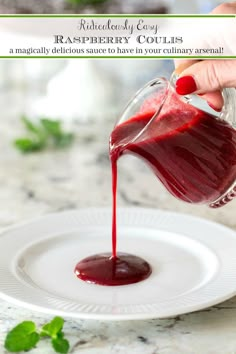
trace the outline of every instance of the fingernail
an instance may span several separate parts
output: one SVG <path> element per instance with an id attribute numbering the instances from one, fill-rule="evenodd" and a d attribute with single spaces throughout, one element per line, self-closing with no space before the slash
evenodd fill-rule
<path id="1" fill-rule="evenodd" d="M 191 94 L 192 93 L 197 90 L 197 86 L 195 81 L 193 77 L 191 76 L 182 76 L 184 77 L 180 77 L 176 82 L 176 92 L 181 95 Z"/>
<path id="2" fill-rule="evenodd" d="M 222 109 L 220 108 L 216 108 L 212 103 L 207 101 L 207 103 L 211 108 L 217 112 L 221 112 Z"/>

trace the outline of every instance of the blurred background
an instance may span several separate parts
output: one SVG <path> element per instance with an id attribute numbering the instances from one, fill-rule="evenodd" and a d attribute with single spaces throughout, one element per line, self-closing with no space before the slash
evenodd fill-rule
<path id="1" fill-rule="evenodd" d="M 133 60 L 123 59 L 101 60 L 74 59 L 68 60 L 50 59 L 48 60 L 42 59 L 24 60 L 0 60 L 0 79 L 1 99 L 4 95 L 11 97 L 10 100 L 15 102 L 14 106 L 10 109 L 15 109 L 30 116 L 35 117 L 42 115 L 61 119 L 67 122 L 76 121 L 82 123 L 115 121 L 124 106 L 134 93 L 147 82 L 152 79 L 159 76 L 169 77 L 174 68 L 173 61 L 167 60 Z"/>
<path id="2" fill-rule="evenodd" d="M 31 0 L 0 0 L 0 13 L 20 13 L 18 14 L 31 13 L 143 13 L 141 14 L 150 13 L 164 13 L 206 13 L 210 11 L 219 4 L 225 1 L 213 0 L 192 0 L 190 1 L 182 0 L 105 0 Z"/>

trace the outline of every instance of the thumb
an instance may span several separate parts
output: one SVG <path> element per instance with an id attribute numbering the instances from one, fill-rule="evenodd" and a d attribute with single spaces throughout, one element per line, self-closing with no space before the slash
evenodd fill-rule
<path id="1" fill-rule="evenodd" d="M 203 60 L 192 65 L 188 67 L 182 71 L 180 76 L 176 83 L 176 89 L 177 93 L 184 95 L 189 94 L 194 92 L 200 94 L 211 92 L 223 89 L 223 88 L 236 87 L 236 60 Z"/>

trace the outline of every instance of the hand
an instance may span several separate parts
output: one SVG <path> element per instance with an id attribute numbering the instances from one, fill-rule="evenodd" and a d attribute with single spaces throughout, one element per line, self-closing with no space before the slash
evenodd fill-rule
<path id="1" fill-rule="evenodd" d="M 207 101 L 210 106 L 215 110 L 220 111 L 223 105 L 223 100 L 221 92 L 222 88 L 236 87 L 236 60 L 224 60 L 226 59 L 218 60 L 208 59 L 203 61 L 191 60 L 186 60 L 176 61 L 176 73 L 180 76 L 176 83 L 176 91 L 180 94 L 188 94 L 192 93 L 201 94 Z M 212 14 L 236 14 L 236 2 L 231 3 L 225 3 L 220 5 L 213 10 Z M 230 45 L 230 43 L 226 41 L 225 46 Z"/>

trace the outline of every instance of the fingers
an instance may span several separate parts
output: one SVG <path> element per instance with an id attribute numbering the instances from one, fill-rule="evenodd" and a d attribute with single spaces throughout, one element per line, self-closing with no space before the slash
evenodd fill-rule
<path id="1" fill-rule="evenodd" d="M 175 68 L 176 66 L 175 72 L 177 75 L 178 76 L 180 75 L 182 71 L 186 69 L 190 66 L 196 63 L 197 61 L 198 60 L 194 60 L 180 59 L 182 60 L 178 59 L 180 60 L 175 60 Z"/>
<path id="2" fill-rule="evenodd" d="M 236 12 L 236 1 L 228 3 L 223 3 L 216 7 L 211 13 L 214 14 L 235 14 Z"/>
<path id="3" fill-rule="evenodd" d="M 190 81 L 190 77 L 195 84 L 195 85 L 191 84 L 191 93 L 186 84 L 186 88 L 182 87 L 181 88 L 181 94 L 189 94 L 194 92 L 198 94 L 204 94 L 202 93 L 217 91 L 227 87 L 236 87 L 236 77 L 235 72 L 236 64 L 236 60 L 205 60 L 196 63 L 192 65 L 181 71 L 181 75 L 176 84 L 177 85 L 176 89 L 178 93 L 178 82 L 181 87 L 181 82 L 184 84 L 184 78 L 188 78 L 188 80 L 185 79 L 185 81 Z"/>
<path id="4" fill-rule="evenodd" d="M 222 108 L 224 103 L 223 97 L 221 91 L 214 91 L 216 92 L 212 92 L 202 95 L 201 97 L 206 100 L 209 106 L 216 111 L 220 112 Z"/>
<path id="5" fill-rule="evenodd" d="M 202 61 L 192 60 L 178 60 L 174 62 L 176 67 L 175 73 L 181 78 L 176 83 L 176 91 L 180 94 L 188 94 L 193 93 L 200 94 L 214 110 L 221 110 L 223 103 L 223 99 L 221 91 L 223 88 L 230 87 L 236 87 L 236 60 L 206 60 Z M 236 14 L 236 1 L 228 3 L 224 3 L 216 7 L 212 12 L 212 14 Z"/>
<path id="6" fill-rule="evenodd" d="M 236 1 L 232 1 L 234 2 L 223 3 L 216 7 L 216 8 L 210 13 L 215 15 L 220 14 L 236 14 Z M 174 71 L 178 74 L 176 75 L 180 75 L 183 70 L 192 65 L 198 62 L 200 60 L 183 59 L 179 59 L 181 60 L 175 60 L 175 64 L 176 70 Z"/>

